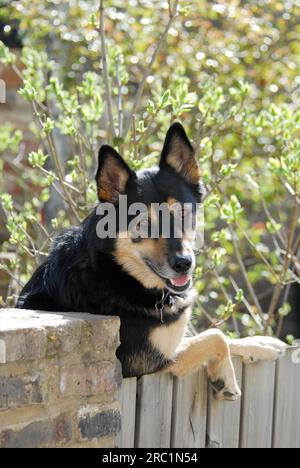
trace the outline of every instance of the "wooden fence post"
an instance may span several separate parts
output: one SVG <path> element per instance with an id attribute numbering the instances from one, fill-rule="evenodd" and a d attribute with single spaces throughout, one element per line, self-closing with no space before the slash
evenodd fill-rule
<path id="1" fill-rule="evenodd" d="M 135 435 L 136 413 L 136 402 L 137 380 L 136 378 L 129 378 L 123 379 L 122 386 L 120 392 L 120 402 L 122 419 L 121 430 L 117 442 L 117 446 L 121 448 L 134 448 Z"/>
<path id="2" fill-rule="evenodd" d="M 241 433 L 240 442 L 241 448 L 271 448 L 272 444 L 272 434 L 273 414 L 275 383 L 275 363 L 271 363 L 259 362 L 261 363 L 245 365 L 244 369 L 242 405 Z"/>
<path id="3" fill-rule="evenodd" d="M 147 375 L 143 377 L 138 381 L 137 403 L 137 412 L 136 429 L 135 446 L 145 448 L 170 448 L 171 427 L 172 407 L 173 379 L 170 374 L 155 374 L 153 375 Z"/>
<path id="4" fill-rule="evenodd" d="M 174 379 L 172 418 L 172 427 L 171 448 L 205 448 L 206 438 L 207 402 L 207 381 L 206 372 L 203 370 L 183 379 Z"/>
<path id="5" fill-rule="evenodd" d="M 293 348 L 288 351 L 287 356 L 276 363 L 262 362 L 250 365 L 243 365 L 239 358 L 233 360 L 238 382 L 242 389 L 242 399 L 235 402 L 216 401 L 208 387 L 205 369 L 184 379 L 177 379 L 168 374 L 159 374 L 147 375 L 138 380 L 134 379 L 124 379 L 120 399 L 122 418 L 122 430 L 117 443 L 120 448 L 204 448 L 272 448 L 300 448 L 300 349 Z"/>
<path id="6" fill-rule="evenodd" d="M 239 448 L 240 423 L 241 403 L 241 399 L 235 402 L 227 402 L 215 400 L 212 394 L 212 388 L 209 391 L 208 417 L 207 434 L 207 448 Z M 240 358 L 234 358 L 233 361 L 238 383 L 242 387 L 242 363 Z"/>
<path id="7" fill-rule="evenodd" d="M 274 420 L 273 443 L 273 448 L 300 448 L 300 348 L 293 348 L 288 351 L 286 356 L 277 363 L 276 388 L 275 399 Z"/>

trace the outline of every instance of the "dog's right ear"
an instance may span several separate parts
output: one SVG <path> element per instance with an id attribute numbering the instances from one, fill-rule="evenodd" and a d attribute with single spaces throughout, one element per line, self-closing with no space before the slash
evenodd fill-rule
<path id="1" fill-rule="evenodd" d="M 96 178 L 98 197 L 101 202 L 109 202 L 113 203 L 118 201 L 119 195 L 125 192 L 129 180 L 136 177 L 135 173 L 126 163 L 116 150 L 107 145 L 101 147 L 99 152 L 98 167 Z"/>
<path id="2" fill-rule="evenodd" d="M 200 180 L 200 170 L 193 147 L 182 125 L 178 122 L 176 122 L 168 130 L 161 156 L 160 164 L 160 168 L 169 167 L 179 174 L 190 183 L 194 184 L 198 184 Z"/>

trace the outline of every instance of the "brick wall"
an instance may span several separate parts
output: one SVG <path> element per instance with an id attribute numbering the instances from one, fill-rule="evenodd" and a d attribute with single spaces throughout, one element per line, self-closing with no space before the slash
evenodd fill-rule
<path id="1" fill-rule="evenodd" d="M 31 447 L 115 447 L 116 437 L 120 430 L 120 417 L 118 397 L 118 391 L 121 381 L 121 367 L 115 356 L 115 352 L 119 342 L 119 319 L 115 317 L 104 317 L 85 314 L 71 314 L 49 313 L 9 309 L 1 309 L 0 314 L 0 448 Z"/>

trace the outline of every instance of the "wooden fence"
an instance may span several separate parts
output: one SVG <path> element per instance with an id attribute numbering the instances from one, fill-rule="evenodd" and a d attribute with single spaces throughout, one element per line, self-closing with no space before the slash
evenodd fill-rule
<path id="1" fill-rule="evenodd" d="M 237 377 L 243 393 L 242 399 L 236 402 L 222 402 L 214 399 L 203 370 L 198 373 L 182 380 L 166 375 L 148 375 L 138 380 L 134 378 L 124 379 L 121 394 L 122 420 L 122 431 L 117 445 L 121 448 L 270 448 L 300 448 L 300 353 L 291 348 L 285 357 L 277 363 L 262 363 L 244 366 L 238 358 L 234 360 Z"/>

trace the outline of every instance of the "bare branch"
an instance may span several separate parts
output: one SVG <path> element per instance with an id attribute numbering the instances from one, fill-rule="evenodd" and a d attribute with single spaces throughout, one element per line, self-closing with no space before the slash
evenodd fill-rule
<path id="1" fill-rule="evenodd" d="M 63 171 L 60 160 L 59 160 L 55 146 L 48 132 L 46 136 L 51 155 L 53 159 L 59 180 L 61 184 L 61 187 L 71 209 L 76 219 L 80 222 L 80 218 L 77 212 L 75 204 L 66 186 Z M 36 102 L 32 101 L 33 114 L 37 119 L 42 130 L 44 129 L 44 125 L 42 119 L 39 114 Z"/>
<path id="2" fill-rule="evenodd" d="M 263 326 L 261 318 L 253 312 L 252 308 L 250 304 L 244 296 L 242 303 L 243 301 L 243 303 L 247 309 L 250 315 L 256 324 L 259 328 L 262 333 L 263 330 Z M 237 294 L 239 290 L 240 289 L 232 276 L 229 277 L 229 278 L 234 289 Z"/>
<path id="3" fill-rule="evenodd" d="M 265 333 L 267 333 L 271 325 L 274 318 L 275 312 L 279 302 L 282 290 L 284 286 L 285 277 L 291 265 L 292 261 L 290 253 L 292 250 L 297 226 L 299 211 L 296 195 L 295 194 L 294 201 L 294 205 L 292 214 L 291 221 L 289 228 L 288 243 L 284 263 L 280 280 L 276 285 L 274 291 L 270 304 L 268 311 L 268 318 L 266 322 L 265 329 Z"/>
<path id="4" fill-rule="evenodd" d="M 255 253 L 259 256 L 263 263 L 265 263 L 265 264 L 272 273 L 276 279 L 276 281 L 279 281 L 279 279 L 275 270 L 272 265 L 265 256 L 258 248 L 254 242 L 251 239 L 245 230 L 240 223 L 237 223 L 237 225 L 240 230 L 245 238 L 249 244 L 253 249 Z"/>
<path id="5" fill-rule="evenodd" d="M 158 54 L 164 42 L 171 27 L 173 22 L 178 15 L 178 10 L 179 0 L 175 0 L 174 6 L 171 10 L 169 17 L 169 20 L 166 26 L 157 43 L 151 58 L 149 64 L 146 69 L 143 76 L 138 88 L 134 102 L 132 111 L 128 121 L 124 136 L 126 136 L 130 128 L 132 120 L 132 116 L 136 114 L 138 110 L 143 93 L 145 84 L 147 79 L 150 74 Z"/>
<path id="6" fill-rule="evenodd" d="M 243 260 L 239 247 L 236 237 L 237 234 L 232 224 L 228 221 L 228 228 L 230 232 L 235 256 L 245 282 L 246 286 L 256 308 L 262 319 L 263 316 L 263 311 L 256 294 L 254 289 L 249 278 L 248 273 Z M 217 187 L 219 191 L 223 196 L 225 195 L 221 188 L 222 187 Z M 217 203 L 218 208 L 221 209 L 220 203 Z"/>
<path id="7" fill-rule="evenodd" d="M 232 238 L 232 241 L 236 258 L 241 270 L 242 275 L 246 284 L 246 286 L 251 297 L 261 317 L 263 317 L 263 311 L 260 304 L 258 300 L 255 292 L 250 280 L 240 252 L 237 240 L 236 239 L 235 234 L 236 234 L 231 224 L 227 224 Z"/>
<path id="8" fill-rule="evenodd" d="M 136 161 L 138 158 L 138 147 L 137 143 L 136 126 L 136 117 L 134 114 L 132 117 L 132 143 L 134 150 L 134 155 Z"/>
<path id="9" fill-rule="evenodd" d="M 224 286 L 220 280 L 218 273 L 215 268 L 212 271 L 225 298 L 228 303 L 231 299 Z M 240 337 L 240 333 L 238 327 L 237 321 L 235 316 L 233 312 L 231 316 L 232 319 L 235 331 L 235 332 L 239 338 Z"/>
<path id="10" fill-rule="evenodd" d="M 104 26 L 104 9 L 103 0 L 100 0 L 99 13 L 100 11 L 100 25 L 99 23 L 100 30 L 101 48 L 102 54 L 102 58 L 103 74 L 105 89 L 105 96 L 106 100 L 108 117 L 109 121 L 110 131 L 113 138 L 116 136 L 115 131 L 113 118 L 112 101 L 112 95 L 111 91 L 109 75 L 108 70 L 107 59 L 106 40 Z"/>
<path id="11" fill-rule="evenodd" d="M 122 90 L 122 85 L 120 75 L 120 71 L 119 67 L 120 65 L 119 61 L 120 61 L 119 57 L 117 57 L 116 62 L 116 77 L 118 89 L 118 120 L 119 138 L 122 138 L 123 132 L 123 120 L 124 116 L 123 111 Z"/>
<path id="12" fill-rule="evenodd" d="M 284 319 L 285 318 L 284 315 L 280 315 L 280 316 L 277 327 L 276 333 L 276 337 L 279 337 L 281 333 L 283 327 Z M 289 284 L 286 288 L 282 302 L 283 306 L 287 301 L 290 293 L 291 288 L 291 284 Z"/>
<path id="13" fill-rule="evenodd" d="M 13 280 L 22 288 L 24 285 L 22 281 L 16 276 L 15 276 L 7 266 L 2 263 L 0 268 L 0 272 L 2 270 L 9 275 L 9 277 Z"/>

